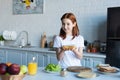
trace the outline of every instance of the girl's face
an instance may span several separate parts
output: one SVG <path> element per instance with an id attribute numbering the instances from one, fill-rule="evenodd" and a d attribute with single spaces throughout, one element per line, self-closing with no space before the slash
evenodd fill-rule
<path id="1" fill-rule="evenodd" d="M 67 35 L 72 35 L 72 30 L 75 25 L 75 23 L 74 23 L 69 19 L 66 18 L 62 20 L 62 28 L 65 32 Z"/>

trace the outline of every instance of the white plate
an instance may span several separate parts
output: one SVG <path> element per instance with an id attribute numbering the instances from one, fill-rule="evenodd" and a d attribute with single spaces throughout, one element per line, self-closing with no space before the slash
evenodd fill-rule
<path id="1" fill-rule="evenodd" d="M 3 30 L 3 36 L 5 40 L 16 40 L 17 36 L 17 35 L 16 31 L 9 31 L 5 30 L 4 32 Z"/>
<path id="2" fill-rule="evenodd" d="M 6 30 L 4 31 L 3 32 L 3 36 L 6 41 L 8 38 L 8 31 Z"/>
<path id="3" fill-rule="evenodd" d="M 120 69 L 119 69 L 115 67 L 113 68 L 116 68 L 116 72 L 103 72 L 98 70 L 99 73 L 106 74 L 114 74 L 120 72 Z"/>
<path id="4" fill-rule="evenodd" d="M 87 78 L 85 77 L 79 76 L 78 74 L 74 75 L 79 78 Z M 100 75 L 96 73 L 96 77 L 98 77 Z M 95 78 L 94 76 L 93 78 Z"/>
<path id="5" fill-rule="evenodd" d="M 11 40 L 16 40 L 17 36 L 17 33 L 14 31 L 12 31 L 11 36 Z"/>
<path id="6" fill-rule="evenodd" d="M 59 72 L 51 71 L 43 70 L 44 72 L 49 73 L 57 73 Z"/>

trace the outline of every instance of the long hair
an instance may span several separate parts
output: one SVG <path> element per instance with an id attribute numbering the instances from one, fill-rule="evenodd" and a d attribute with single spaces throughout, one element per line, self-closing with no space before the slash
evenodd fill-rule
<path id="1" fill-rule="evenodd" d="M 73 22 L 71 23 L 75 23 L 77 24 L 73 27 L 72 34 L 73 38 L 71 39 L 74 39 L 76 35 L 77 37 L 79 35 L 79 31 L 76 18 L 73 13 L 66 13 L 61 17 L 61 21 L 64 19 L 69 19 Z M 60 31 L 59 36 L 63 38 L 64 40 L 66 38 L 66 34 L 64 30 L 61 28 Z"/>

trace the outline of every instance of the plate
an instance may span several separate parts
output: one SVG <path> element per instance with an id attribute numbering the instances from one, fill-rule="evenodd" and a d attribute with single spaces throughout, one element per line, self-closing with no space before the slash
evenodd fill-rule
<path id="1" fill-rule="evenodd" d="M 71 66 L 67 68 L 68 71 L 75 72 L 79 72 L 84 71 L 91 72 L 93 70 L 91 68 L 80 66 Z"/>
<path id="2" fill-rule="evenodd" d="M 99 76 L 100 75 L 96 73 L 95 72 L 96 76 L 91 77 L 79 76 L 78 74 L 74 75 L 79 78 L 94 78 Z"/>
<path id="3" fill-rule="evenodd" d="M 52 71 L 48 71 L 44 69 L 43 71 L 47 73 L 57 73 L 59 72 Z"/>
<path id="4" fill-rule="evenodd" d="M 119 69 L 115 67 L 114 67 L 116 70 L 116 72 L 103 72 L 98 69 L 97 71 L 102 74 L 114 74 L 120 72 L 120 69 Z"/>

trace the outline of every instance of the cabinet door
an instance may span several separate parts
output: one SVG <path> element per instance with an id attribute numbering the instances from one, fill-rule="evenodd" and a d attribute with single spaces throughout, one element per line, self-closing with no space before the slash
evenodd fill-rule
<path id="1" fill-rule="evenodd" d="M 4 50 L 0 50 L 0 63 L 3 63 L 1 62 L 5 63 L 6 61 L 6 54 Z"/>
<path id="2" fill-rule="evenodd" d="M 47 64 L 51 63 L 56 64 L 58 64 L 57 57 L 56 59 L 56 54 L 52 53 L 48 53 L 47 56 Z"/>
<path id="3" fill-rule="evenodd" d="M 104 64 L 105 63 L 105 59 L 104 58 L 94 57 L 83 57 L 82 62 L 82 66 L 93 68 L 94 68 L 98 65 L 96 64 L 102 64 L 100 63 Z"/>
<path id="4" fill-rule="evenodd" d="M 30 61 L 31 63 L 33 59 L 33 57 L 35 57 L 35 61 L 38 62 L 38 54 L 34 52 L 27 52 L 27 65 Z"/>
<path id="5" fill-rule="evenodd" d="M 7 62 L 10 62 L 15 63 L 20 65 L 25 64 L 25 66 L 27 62 L 26 58 L 27 56 L 25 55 L 27 55 L 25 51 L 21 51 L 13 50 L 8 50 L 6 51 L 7 55 Z"/>
<path id="6" fill-rule="evenodd" d="M 94 68 L 99 64 L 104 64 L 105 63 L 105 59 L 103 58 L 92 58 L 93 60 L 93 68 Z"/>
<path id="7" fill-rule="evenodd" d="M 82 66 L 93 68 L 92 67 L 93 62 L 92 58 L 88 57 L 83 57 L 82 62 L 81 60 Z"/>
<path id="8" fill-rule="evenodd" d="M 47 57 L 46 53 L 38 53 L 38 63 L 39 65 L 37 66 L 44 67 L 47 65 Z"/>

